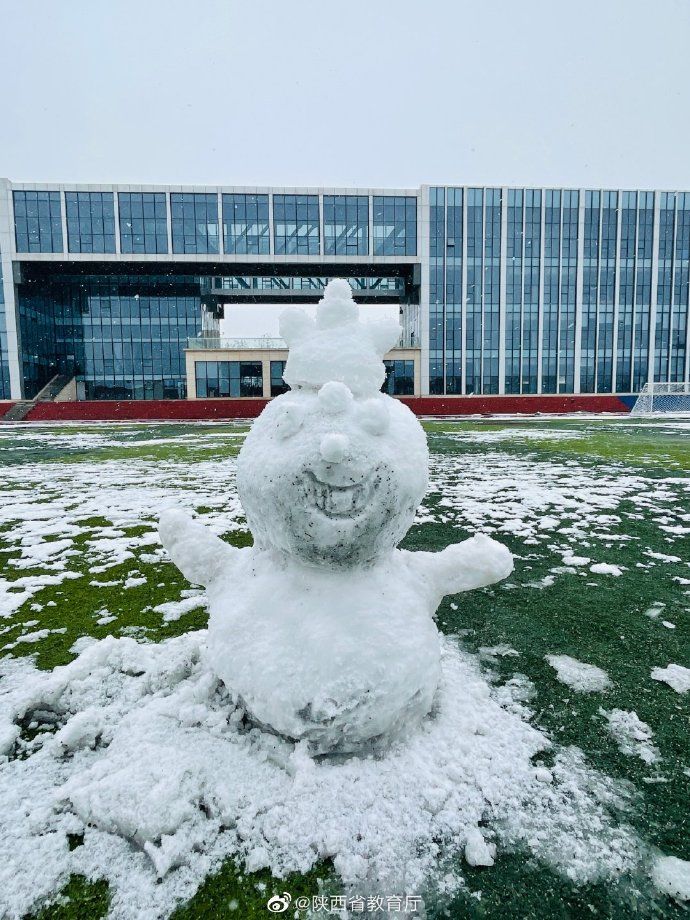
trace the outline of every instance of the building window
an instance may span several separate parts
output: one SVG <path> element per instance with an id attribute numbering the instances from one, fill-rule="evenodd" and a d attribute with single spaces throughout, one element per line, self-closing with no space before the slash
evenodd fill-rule
<path id="1" fill-rule="evenodd" d="M 368 196 L 342 195 L 335 196 L 327 195 L 323 197 L 324 221 L 324 255 L 368 255 L 368 239 L 369 201 Z"/>
<path id="2" fill-rule="evenodd" d="M 91 192 L 65 192 L 68 244 L 68 248 L 70 253 L 115 253 L 115 235 L 114 202 L 113 193 Z"/>
<path id="3" fill-rule="evenodd" d="M 283 380 L 283 374 L 286 363 L 285 361 L 270 361 L 270 373 L 271 395 L 272 397 L 280 395 L 290 389 L 289 385 Z"/>
<path id="4" fill-rule="evenodd" d="M 317 195 L 273 195 L 274 232 L 274 254 L 301 254 L 318 255 L 320 251 L 319 222 L 319 200 Z"/>
<path id="5" fill-rule="evenodd" d="M 171 193 L 171 214 L 173 253 L 208 254 L 219 254 L 218 221 L 218 203 L 216 194 L 194 193 Z"/>
<path id="6" fill-rule="evenodd" d="M 222 199 L 223 216 L 224 250 L 226 254 L 268 254 L 270 250 L 269 213 L 268 195 L 230 194 L 223 194 Z"/>
<path id="7" fill-rule="evenodd" d="M 417 198 L 412 196 L 373 196 L 373 221 L 374 255 L 417 255 Z"/>
<path id="8" fill-rule="evenodd" d="M 382 391 L 391 395 L 414 395 L 414 360 L 399 360 L 387 360 L 384 362 L 386 371 L 386 379 L 382 387 Z"/>
<path id="9" fill-rule="evenodd" d="M 46 253 L 63 251 L 60 192 L 55 191 L 13 191 L 16 248 L 18 252 L 31 252 Z"/>
<path id="10" fill-rule="evenodd" d="M 168 253 L 166 197 L 165 193 L 119 193 L 118 198 L 120 238 L 121 253 L 142 253 L 163 254 Z"/>
<path id="11" fill-rule="evenodd" d="M 198 398 L 233 397 L 261 397 L 263 393 L 262 362 L 216 361 L 196 361 L 195 365 L 196 393 Z"/>
<path id="12" fill-rule="evenodd" d="M 43 280 L 18 286 L 18 310 L 24 355 L 25 393 L 30 398 L 56 373 L 75 375 L 81 399 L 140 399 L 185 398 L 186 386 L 184 350 L 189 338 L 198 335 L 201 311 L 198 282 L 187 276 L 156 275 L 152 276 L 69 274 L 50 272 Z"/>

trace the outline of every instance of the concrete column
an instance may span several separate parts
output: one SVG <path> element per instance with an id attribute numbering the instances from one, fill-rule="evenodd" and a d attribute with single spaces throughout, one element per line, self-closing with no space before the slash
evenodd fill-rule
<path id="1" fill-rule="evenodd" d="M 262 357 L 262 384 L 263 388 L 262 392 L 264 398 L 270 398 L 271 394 L 270 363 L 270 355 L 266 357 Z"/>
<path id="2" fill-rule="evenodd" d="M 118 256 L 121 252 L 120 233 L 119 210 L 119 195 L 117 189 L 113 186 L 113 191 L 114 209 L 115 251 Z"/>
<path id="3" fill-rule="evenodd" d="M 12 192 L 9 180 L 0 179 L 0 262 L 2 269 L 2 286 L 7 336 L 10 389 L 10 396 L 14 401 L 23 397 L 23 385 L 20 354 L 21 349 L 19 321 L 15 295 L 13 267 L 13 258 L 15 250 L 14 222 L 12 200 Z"/>
<path id="4" fill-rule="evenodd" d="M 172 239 L 172 226 L 171 203 L 171 195 L 169 191 L 165 191 L 166 209 L 166 219 L 167 241 L 168 254 L 172 256 L 173 252 Z"/>
<path id="5" fill-rule="evenodd" d="M 225 252 L 224 229 L 223 223 L 222 194 L 218 189 L 217 194 L 218 227 L 219 243 L 218 242 L 219 250 L 219 255 L 223 255 Z"/>
<path id="6" fill-rule="evenodd" d="M 195 361 L 190 352 L 186 351 L 185 354 L 185 365 L 187 389 L 187 399 L 197 399 L 196 388 Z"/>
<path id="7" fill-rule="evenodd" d="M 67 222 L 66 209 L 66 198 L 64 186 L 60 186 L 61 225 L 63 242 L 63 251 L 65 254 L 69 252 Z"/>

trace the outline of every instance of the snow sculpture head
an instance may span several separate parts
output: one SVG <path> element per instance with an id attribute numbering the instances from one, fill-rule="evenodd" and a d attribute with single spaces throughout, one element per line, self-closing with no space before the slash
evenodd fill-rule
<path id="1" fill-rule="evenodd" d="M 408 531 L 427 484 L 428 454 L 424 432 L 414 415 L 400 402 L 379 392 L 386 375 L 382 357 L 397 341 L 401 329 L 395 321 L 366 324 L 359 323 L 359 311 L 347 281 L 337 280 L 329 282 L 314 321 L 299 308 L 290 308 L 281 315 L 281 333 L 291 349 L 283 377 L 293 389 L 272 401 L 256 421 L 241 450 L 238 462 L 238 492 L 258 548 L 275 548 L 306 562 L 342 566 L 365 564 L 396 545 Z"/>

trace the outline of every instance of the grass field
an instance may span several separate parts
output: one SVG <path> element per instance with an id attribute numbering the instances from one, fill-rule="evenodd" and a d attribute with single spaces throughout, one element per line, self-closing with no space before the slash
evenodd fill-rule
<path id="1" fill-rule="evenodd" d="M 595 418 L 426 421 L 431 457 L 431 486 L 404 547 L 435 551 L 480 529 L 505 542 L 517 557 L 514 574 L 502 585 L 443 601 L 438 625 L 479 657 L 497 684 L 525 674 L 533 686 L 532 720 L 560 745 L 578 747 L 593 767 L 635 789 L 626 819 L 646 842 L 666 854 L 690 860 L 690 766 L 689 697 L 650 677 L 653 668 L 690 664 L 690 422 Z M 150 643 L 202 627 L 207 621 L 203 595 L 185 582 L 158 544 L 155 528 L 158 511 L 172 501 L 194 510 L 231 544 L 246 547 L 251 541 L 234 488 L 235 459 L 247 429 L 245 424 L 55 426 L 7 425 L 0 428 L 0 656 L 34 656 L 38 667 L 48 670 L 72 660 L 74 642 L 84 636 L 128 635 Z M 460 893 L 429 907 L 429 917 L 482 918 L 681 916 L 685 911 L 670 898 L 653 896 L 638 886 L 576 885 L 522 853 L 500 853 L 492 868 L 455 867 L 467 883 Z M 229 862 L 177 911 L 178 918 L 206 918 L 267 916 L 266 897 L 272 890 L 312 896 L 322 883 L 337 891 L 337 880 L 329 863 L 320 864 L 308 875 L 275 882 L 266 871 L 251 876 Z M 58 902 L 45 908 L 42 917 L 93 918 L 108 914 L 108 886 L 74 876 Z M 651 728 L 655 759 L 622 752 L 605 715 L 615 709 L 633 712 Z M 605 670 L 611 682 L 607 690 L 583 694 L 559 681 L 547 655 L 566 655 Z"/>

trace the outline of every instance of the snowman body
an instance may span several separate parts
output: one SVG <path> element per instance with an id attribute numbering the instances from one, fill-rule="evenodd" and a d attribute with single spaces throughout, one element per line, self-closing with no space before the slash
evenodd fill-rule
<path id="1" fill-rule="evenodd" d="M 509 550 L 481 534 L 438 553 L 406 552 L 396 548 L 410 527 L 427 486 L 428 454 L 425 433 L 413 413 L 402 403 L 380 392 L 385 373 L 382 357 L 401 333 L 397 323 L 362 325 L 347 282 L 330 282 L 314 322 L 300 310 L 288 310 L 281 319 L 281 332 L 291 348 L 284 376 L 292 389 L 269 403 L 251 428 L 238 457 L 237 488 L 255 544 L 247 550 L 234 549 L 180 511 L 169 510 L 161 516 L 160 537 L 178 567 L 192 581 L 207 586 L 210 613 L 207 650 L 208 664 L 256 724 L 294 741 L 307 740 L 314 753 L 355 751 L 402 736 L 431 710 L 440 672 L 440 641 L 433 617 L 442 596 L 490 584 L 508 575 L 513 565 Z"/>
<path id="2" fill-rule="evenodd" d="M 256 723 L 293 740 L 308 740 L 313 752 L 349 751 L 400 736 L 430 710 L 439 677 L 439 636 L 433 620 L 429 593 L 406 558 L 409 554 L 396 550 L 375 564 L 347 570 L 330 570 L 322 566 L 304 565 L 276 552 L 251 549 L 241 551 L 223 576 L 209 590 L 210 617 L 207 656 L 209 664 Z"/>

